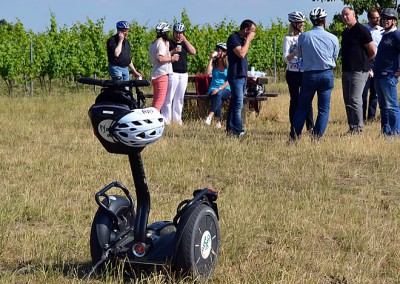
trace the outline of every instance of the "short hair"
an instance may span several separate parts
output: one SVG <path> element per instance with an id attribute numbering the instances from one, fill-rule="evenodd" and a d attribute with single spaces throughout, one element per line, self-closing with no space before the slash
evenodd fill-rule
<path id="1" fill-rule="evenodd" d="M 369 9 L 367 13 L 367 17 L 368 19 L 372 18 L 372 13 L 378 13 L 379 15 L 379 11 L 377 9 L 373 8 Z"/>
<path id="2" fill-rule="evenodd" d="M 256 26 L 256 25 L 252 20 L 248 19 L 247 19 L 243 21 L 240 26 L 240 30 L 244 30 L 246 28 L 250 29 L 253 25 Z"/>

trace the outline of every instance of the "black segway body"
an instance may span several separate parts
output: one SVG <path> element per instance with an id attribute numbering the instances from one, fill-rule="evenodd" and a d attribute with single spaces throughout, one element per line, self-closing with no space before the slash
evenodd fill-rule
<path id="1" fill-rule="evenodd" d="M 193 191 L 193 199 L 183 200 L 178 206 L 176 215 L 172 221 L 159 221 L 149 225 L 148 220 L 150 209 L 150 196 L 140 153 L 145 147 L 131 147 L 120 142 L 112 135 L 113 123 L 140 105 L 137 101 L 133 100 L 130 91 L 125 91 L 123 87 L 135 87 L 138 95 L 144 98 L 143 94 L 138 90 L 138 86 L 150 85 L 148 81 L 123 81 L 97 80 L 89 78 L 82 78 L 77 81 L 85 84 L 98 85 L 104 88 L 88 112 L 96 136 L 106 150 L 111 153 L 128 155 L 136 192 L 136 212 L 133 197 L 125 186 L 118 182 L 112 182 L 97 193 L 94 198 L 99 207 L 93 220 L 90 239 L 90 251 L 94 266 L 85 279 L 89 279 L 90 275 L 107 261 L 121 260 L 129 263 L 131 267 L 140 272 L 167 265 L 175 269 L 177 275 L 191 276 L 196 280 L 208 280 L 211 276 L 217 263 L 219 249 L 220 233 L 218 218 L 218 210 L 216 202 L 218 196 L 216 192 L 207 188 Z M 123 194 L 107 194 L 110 189 L 122 190 Z"/>

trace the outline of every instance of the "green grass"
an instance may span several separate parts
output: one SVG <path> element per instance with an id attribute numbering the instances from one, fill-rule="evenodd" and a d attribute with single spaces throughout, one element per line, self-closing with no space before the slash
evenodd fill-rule
<path id="1" fill-rule="evenodd" d="M 258 118 L 250 113 L 245 128 L 253 135 L 243 142 L 227 137 L 223 130 L 205 126 L 202 120 L 186 120 L 183 127 L 167 127 L 163 138 L 143 151 L 142 155 L 152 198 L 151 221 L 172 219 L 178 202 L 191 196 L 192 190 L 211 186 L 219 191 L 218 205 L 220 213 L 221 245 L 218 265 L 212 283 L 400 283 L 399 181 L 400 141 L 388 141 L 380 136 L 378 122 L 366 126 L 363 136 L 341 137 L 348 130 L 339 80 L 332 96 L 332 105 L 329 126 L 321 143 L 315 144 L 305 135 L 297 145 L 288 146 L 288 97 L 285 84 L 269 85 L 281 94 L 265 103 Z M 2 197 L 0 201 L 0 283 L 79 283 L 90 267 L 89 240 L 91 222 L 97 208 L 93 197 L 96 192 L 111 181 L 119 180 L 133 191 L 133 184 L 127 157 L 107 153 L 93 135 L 87 113 L 95 97 L 90 91 L 79 94 L 73 93 L 28 97 L 12 97 L 0 96 L 0 178 L 2 186 Z M 135 283 L 166 283 L 169 276 L 155 275 L 131 281 Z M 88 283 L 119 283 L 122 277 L 108 275 L 106 279 L 93 278 Z"/>

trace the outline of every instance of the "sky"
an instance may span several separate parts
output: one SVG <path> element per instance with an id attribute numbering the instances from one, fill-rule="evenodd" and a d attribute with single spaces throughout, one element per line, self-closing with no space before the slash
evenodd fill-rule
<path id="1" fill-rule="evenodd" d="M 245 19 L 250 19 L 257 23 L 262 23 L 264 27 L 269 27 L 271 23 L 280 19 L 287 22 L 287 13 L 294 11 L 302 11 L 308 16 L 311 10 L 316 7 L 320 7 L 326 10 L 328 14 L 327 20 L 329 25 L 335 13 L 340 13 L 344 6 L 342 0 L 337 0 L 332 2 L 307 0 L 226 0 L 222 1 L 212 0 L 144 0 L 139 1 L 117 0 L 10 0 L 2 0 L 0 18 L 10 23 L 16 23 L 18 18 L 26 30 L 31 30 L 35 33 L 46 31 L 50 26 L 50 19 L 51 13 L 55 14 L 57 25 L 63 27 L 70 27 L 77 23 L 84 23 L 89 19 L 96 22 L 104 17 L 104 31 L 114 30 L 116 21 L 124 20 L 131 22 L 136 21 L 140 26 L 154 27 L 158 22 L 163 21 L 173 24 L 175 19 L 180 21 L 182 12 L 185 8 L 192 25 L 217 24 L 225 19 L 229 22 L 233 21 L 238 25 Z"/>

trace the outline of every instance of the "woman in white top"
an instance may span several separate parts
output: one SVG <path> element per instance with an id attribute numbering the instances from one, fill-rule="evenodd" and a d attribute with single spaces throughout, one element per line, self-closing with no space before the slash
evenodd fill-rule
<path id="1" fill-rule="evenodd" d="M 159 112 L 160 111 L 165 99 L 168 85 L 168 76 L 173 73 L 172 66 L 171 62 L 179 61 L 179 55 L 175 53 L 172 57 L 169 50 L 168 34 L 170 29 L 168 24 L 164 22 L 160 22 L 156 27 L 157 38 L 150 44 L 149 51 L 149 57 L 153 67 L 151 71 L 151 80 L 153 88 L 153 100 L 151 106 L 156 108 Z"/>
<path id="2" fill-rule="evenodd" d="M 288 86 L 290 95 L 289 116 L 291 127 L 292 129 L 293 120 L 296 110 L 300 94 L 302 79 L 303 75 L 300 66 L 301 58 L 298 58 L 297 53 L 297 47 L 298 39 L 299 35 L 303 32 L 305 17 L 302 12 L 296 11 L 288 14 L 289 23 L 290 21 L 288 34 L 285 36 L 283 44 L 283 57 L 287 63 L 286 72 L 286 79 Z M 307 130 L 311 131 L 314 127 L 312 106 L 307 116 L 306 120 L 306 124 Z"/>

